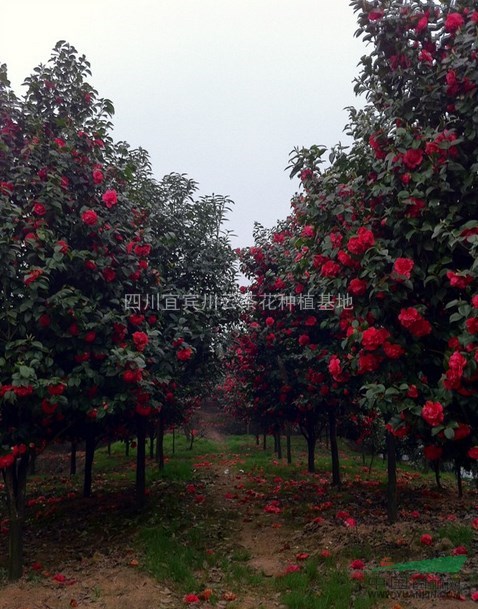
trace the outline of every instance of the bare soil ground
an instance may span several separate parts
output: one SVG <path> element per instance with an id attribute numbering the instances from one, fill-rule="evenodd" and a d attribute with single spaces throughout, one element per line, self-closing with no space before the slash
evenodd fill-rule
<path id="1" fill-rule="evenodd" d="M 18 583 L 5 585 L 0 588 L 0 609 L 67 609 L 73 607 L 95 609 L 179 609 L 188 606 L 170 584 L 156 581 L 142 570 L 141 557 L 134 551 L 134 518 L 129 528 L 127 517 L 121 530 L 101 526 L 101 516 L 116 510 L 126 514 L 132 510 L 130 491 L 108 489 L 108 493 L 99 493 L 92 501 L 74 497 L 65 500 L 64 508 L 69 514 L 73 505 L 76 512 L 68 521 L 68 528 L 63 528 L 61 515 L 45 519 L 36 529 L 36 536 L 28 540 L 28 569 L 25 577 Z M 389 526 L 386 522 L 381 509 L 375 509 L 369 497 L 357 485 L 354 510 L 368 514 L 358 526 L 350 529 L 336 526 L 332 521 L 295 523 L 280 515 L 264 513 L 264 501 L 245 501 L 243 484 L 246 480 L 239 458 L 225 455 L 211 459 L 211 464 L 200 472 L 207 501 L 212 509 L 232 508 L 235 514 L 231 536 L 234 547 L 245 551 L 249 557 L 247 564 L 267 579 L 280 576 L 288 566 L 297 563 L 297 554 L 305 551 L 313 555 L 328 550 L 337 554 L 352 543 L 360 547 L 361 540 L 373 548 L 378 561 L 388 556 L 390 548 L 402 548 L 404 556 L 414 556 L 420 549 L 412 540 L 425 524 L 432 530 L 442 523 L 445 514 L 458 514 L 458 521 L 469 518 L 470 503 L 465 504 L 451 493 L 425 495 L 420 506 L 423 516 L 419 524 L 408 520 Z M 238 587 L 234 591 L 237 600 L 221 600 L 214 606 L 220 609 L 284 609 L 278 593 L 271 593 L 271 588 Z M 466 600 L 435 598 L 425 599 L 384 599 L 376 604 L 378 609 L 471 609 L 478 606 L 470 600 L 469 590 L 465 589 Z M 47 454 L 37 466 L 54 473 L 68 485 L 65 473 L 68 467 L 68 456 L 56 453 Z M 478 573 L 477 542 L 476 538 L 467 565 L 468 571 Z M 403 503 L 407 510 L 417 505 L 417 497 L 403 496 Z M 222 575 L 210 570 L 210 584 L 214 587 Z M 213 439 L 220 443 L 225 438 L 218 432 Z M 211 605 L 203 601 L 200 609 L 211 609 Z M 91 525 L 92 512 L 99 518 Z M 41 564 L 31 565 L 33 557 Z M 50 572 L 42 564 L 50 565 Z"/>

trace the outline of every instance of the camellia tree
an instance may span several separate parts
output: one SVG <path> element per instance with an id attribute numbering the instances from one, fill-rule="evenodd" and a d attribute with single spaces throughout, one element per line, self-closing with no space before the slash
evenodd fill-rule
<path id="1" fill-rule="evenodd" d="M 362 61 L 362 71 L 355 88 L 367 97 L 367 106 L 359 112 L 351 109 L 349 129 L 354 141 L 350 151 L 334 150 L 331 168 L 320 171 L 318 149 L 298 151 L 293 161 L 294 172 L 300 173 L 306 192 L 297 205 L 304 222 L 329 233 L 312 246 L 310 261 L 319 260 L 315 276 L 336 291 L 347 290 L 354 298 L 354 313 L 343 323 L 348 339 L 329 361 L 329 372 L 336 382 L 347 384 L 351 378 L 361 379 L 365 389 L 364 402 L 381 408 L 388 427 L 390 492 L 389 519 L 396 519 L 394 438 L 413 434 L 425 444 L 425 455 L 435 462 L 442 454 L 455 460 L 458 473 L 478 457 L 477 442 L 475 313 L 477 216 L 473 203 L 476 186 L 476 130 L 473 118 L 478 74 L 476 70 L 476 42 L 478 15 L 473 2 L 352 2 L 359 19 L 360 31 L 374 48 Z"/>
<path id="2" fill-rule="evenodd" d="M 60 41 L 49 63 L 40 67 L 25 81 L 26 95 L 19 100 L 10 89 L 4 65 L 0 73 L 0 203 L 2 218 L 0 233 L 2 280 L 0 323 L 1 438 L 2 454 L 0 461 L 8 498 L 10 541 L 10 579 L 22 575 L 22 536 L 27 468 L 31 455 L 41 450 L 51 438 L 64 436 L 78 424 L 87 429 L 86 438 L 95 437 L 103 419 L 131 408 L 135 392 L 128 385 L 118 386 L 117 380 L 132 374 L 144 393 L 152 382 L 146 369 L 148 349 L 152 358 L 158 332 L 126 319 L 123 301 L 125 292 L 139 291 L 148 268 L 148 231 L 141 221 L 142 215 L 125 196 L 128 174 L 126 147 L 114 145 L 109 135 L 112 103 L 99 98 L 86 79 L 89 74 L 89 63 L 70 46 Z"/>
<path id="3" fill-rule="evenodd" d="M 295 427 L 300 428 L 308 443 L 308 469 L 314 471 L 315 446 L 321 429 L 328 424 L 331 443 L 333 483 L 340 484 L 340 474 L 336 436 L 337 416 L 344 407 L 343 388 L 337 393 L 338 383 L 330 380 L 327 369 L 330 347 L 337 339 L 338 333 L 331 334 L 323 324 L 325 318 L 329 315 L 335 316 L 338 309 L 347 303 L 333 303 L 320 288 L 320 284 L 313 282 L 307 264 L 309 249 L 308 243 L 314 232 L 310 225 L 301 229 L 294 214 L 270 232 L 256 226 L 254 246 L 243 251 L 241 258 L 244 273 L 252 279 L 251 287 L 252 306 L 246 317 L 247 331 L 233 347 L 238 376 L 248 376 L 249 398 L 257 411 L 255 418 L 261 419 L 277 433 Z"/>
<path id="4" fill-rule="evenodd" d="M 143 162 L 141 172 L 136 172 L 131 188 L 131 197 L 139 201 L 148 200 L 151 206 L 148 222 L 152 241 L 149 262 L 157 273 L 157 282 L 147 294 L 137 294 L 136 304 L 133 300 L 129 306 L 137 309 L 137 314 L 145 318 L 161 331 L 162 340 L 158 356 L 150 367 L 155 379 L 154 398 L 160 407 L 149 420 L 149 436 L 157 435 L 156 456 L 160 467 L 164 465 L 163 438 L 165 429 L 172 425 L 180 425 L 183 418 L 188 416 L 190 396 L 208 395 L 221 368 L 220 358 L 225 338 L 225 329 L 238 320 L 238 288 L 235 280 L 237 272 L 236 255 L 231 246 L 229 232 L 223 228 L 232 202 L 225 197 L 217 195 L 195 198 L 197 183 L 183 175 L 171 174 L 156 182 L 147 163 Z"/>

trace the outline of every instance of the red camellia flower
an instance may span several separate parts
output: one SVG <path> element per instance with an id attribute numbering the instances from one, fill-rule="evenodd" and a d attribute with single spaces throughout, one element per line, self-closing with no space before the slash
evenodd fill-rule
<path id="1" fill-rule="evenodd" d="M 105 204 L 107 208 L 110 208 L 117 204 L 118 199 L 117 196 L 117 192 L 114 190 L 108 190 L 103 194 L 102 199 Z"/>
<path id="2" fill-rule="evenodd" d="M 149 341 L 148 335 L 146 333 L 137 331 L 139 332 L 134 332 L 132 336 L 136 349 L 141 352 L 144 351 L 145 348 Z"/>
<path id="3" fill-rule="evenodd" d="M 355 278 L 350 281 L 348 288 L 348 292 L 354 296 L 360 296 L 365 294 L 367 290 L 368 286 L 367 281 L 357 278 Z"/>
<path id="4" fill-rule="evenodd" d="M 199 597 L 195 594 L 188 594 L 183 597 L 183 601 L 188 604 L 196 604 L 201 602 Z"/>
<path id="5" fill-rule="evenodd" d="M 190 359 L 191 359 L 193 353 L 191 348 L 185 347 L 180 349 L 176 351 L 176 356 L 179 361 L 186 361 Z"/>
<path id="6" fill-rule="evenodd" d="M 0 469 L 6 469 L 12 466 L 15 462 L 15 457 L 11 454 L 6 454 L 8 455 L 1 456 L 0 459 Z"/>
<path id="7" fill-rule="evenodd" d="M 97 224 L 98 220 L 98 216 L 94 210 L 86 210 L 86 211 L 82 213 L 81 218 L 84 224 L 91 226 Z"/>
<path id="8" fill-rule="evenodd" d="M 125 382 L 130 383 L 134 383 L 140 381 L 142 377 L 142 373 L 141 369 L 137 369 L 133 370 L 128 369 L 123 372 L 122 377 Z"/>
<path id="9" fill-rule="evenodd" d="M 478 446 L 474 446 L 468 450 L 467 454 L 471 459 L 478 460 Z"/>
<path id="10" fill-rule="evenodd" d="M 42 203 L 36 202 L 33 206 L 33 213 L 38 216 L 42 216 L 46 214 L 46 209 L 44 205 Z"/>
<path id="11" fill-rule="evenodd" d="M 13 386 L 12 389 L 15 394 L 19 397 L 27 397 L 33 394 L 33 388 L 30 384 L 26 386 Z"/>
<path id="12" fill-rule="evenodd" d="M 459 441 L 467 437 L 471 434 L 471 428 L 468 424 L 459 423 L 458 427 L 454 430 L 454 440 Z"/>
<path id="13" fill-rule="evenodd" d="M 141 325 L 145 319 L 144 315 L 135 313 L 129 316 L 129 321 L 132 325 L 137 326 Z"/>
<path id="14" fill-rule="evenodd" d="M 365 562 L 359 559 L 355 559 L 350 565 L 350 568 L 356 570 L 361 570 L 365 569 Z"/>
<path id="15" fill-rule="evenodd" d="M 464 289 L 473 282 L 473 277 L 469 275 L 465 274 L 466 275 L 460 275 L 452 271 L 448 271 L 446 275 L 449 280 L 452 287 L 456 287 L 460 289 Z"/>
<path id="16" fill-rule="evenodd" d="M 56 247 L 59 247 L 59 251 L 64 254 L 68 253 L 69 249 L 69 246 L 67 242 L 63 240 L 60 240 L 56 242 Z"/>
<path id="17" fill-rule="evenodd" d="M 470 334 L 478 334 L 478 318 L 470 318 L 465 321 L 465 325 L 467 330 Z"/>
<path id="18" fill-rule="evenodd" d="M 433 539 L 431 535 L 429 534 L 423 534 L 420 539 L 420 543 L 423 545 L 430 545 L 433 543 Z"/>
<path id="19" fill-rule="evenodd" d="M 389 338 L 390 334 L 387 330 L 383 328 L 379 328 L 371 327 L 364 331 L 362 335 L 362 340 L 361 340 L 363 348 L 369 351 L 375 350 L 378 348 Z"/>
<path id="20" fill-rule="evenodd" d="M 46 399 L 43 399 L 41 403 L 42 412 L 47 415 L 51 415 L 55 412 L 57 408 L 57 404 L 53 403 Z"/>
<path id="21" fill-rule="evenodd" d="M 24 284 L 28 286 L 34 282 L 43 274 L 43 270 L 41 269 L 33 269 L 24 279 Z"/>
<path id="22" fill-rule="evenodd" d="M 358 359 L 358 365 L 357 374 L 363 374 L 376 371 L 379 367 L 382 359 L 373 353 L 368 353 L 364 351 L 360 351 Z"/>
<path id="23" fill-rule="evenodd" d="M 85 334 L 84 338 L 85 342 L 90 343 L 94 342 L 96 338 L 96 333 L 93 331 L 89 331 Z"/>
<path id="24" fill-rule="evenodd" d="M 49 385 L 47 388 L 48 393 L 51 395 L 61 395 L 64 393 L 66 385 L 62 383 L 57 383 L 59 384 Z"/>
<path id="25" fill-rule="evenodd" d="M 434 445 L 427 445 L 429 446 L 425 446 L 423 450 L 425 458 L 430 461 L 435 461 L 441 458 L 442 454 L 443 454 L 443 450 L 441 447 Z"/>
<path id="26" fill-rule="evenodd" d="M 374 9 L 369 12 L 368 17 L 369 21 L 376 21 L 382 18 L 383 18 L 384 13 L 382 10 Z"/>
<path id="27" fill-rule="evenodd" d="M 51 319 L 49 315 L 45 313 L 41 315 L 39 319 L 39 323 L 40 327 L 45 328 L 51 325 Z"/>
<path id="28" fill-rule="evenodd" d="M 92 176 L 94 184 L 98 185 L 102 183 L 104 178 L 102 171 L 98 169 L 94 169 L 92 173 Z"/>
<path id="29" fill-rule="evenodd" d="M 372 231 L 364 227 L 360 227 L 357 232 L 357 235 L 350 238 L 347 244 L 347 249 L 352 253 L 356 255 L 361 255 L 375 244 L 375 239 Z"/>
<path id="30" fill-rule="evenodd" d="M 428 28 L 428 18 L 429 17 L 428 13 L 425 13 L 425 14 L 421 16 L 415 28 L 415 33 L 419 34 Z"/>
<path id="31" fill-rule="evenodd" d="M 417 337 L 421 337 L 430 334 L 432 330 L 431 324 L 423 318 L 417 309 L 413 307 L 401 309 L 398 319 L 403 327 L 409 330 L 411 334 Z"/>
<path id="32" fill-rule="evenodd" d="M 298 338 L 298 342 L 300 346 L 305 346 L 309 344 L 310 342 L 310 338 L 307 334 L 303 334 Z"/>
<path id="33" fill-rule="evenodd" d="M 412 270 L 414 266 L 414 262 L 412 259 L 404 258 L 397 258 L 394 263 L 393 272 L 408 279 L 410 278 Z"/>
<path id="34" fill-rule="evenodd" d="M 329 260 L 322 265 L 321 269 L 320 274 L 325 277 L 337 277 L 340 273 L 341 269 L 340 265 L 333 261 Z"/>
<path id="35" fill-rule="evenodd" d="M 422 418 L 430 425 L 433 427 L 437 426 L 443 423 L 444 417 L 444 413 L 443 406 L 438 402 L 427 401 L 423 407 L 421 413 Z"/>
<path id="36" fill-rule="evenodd" d="M 409 149 L 402 157 L 404 163 L 408 169 L 413 170 L 418 168 L 421 164 L 423 160 L 423 154 L 422 150 L 418 149 Z"/>
<path id="37" fill-rule="evenodd" d="M 139 244 L 134 247 L 134 253 L 138 256 L 148 256 L 151 252 L 151 246 L 150 244 L 146 244 L 140 245 Z"/>
<path id="38" fill-rule="evenodd" d="M 329 361 L 328 365 L 328 369 L 334 380 L 338 381 L 342 372 L 342 368 L 340 359 L 335 355 L 332 355 Z"/>
<path id="39" fill-rule="evenodd" d="M 445 30 L 450 33 L 454 34 L 460 28 L 465 24 L 463 16 L 459 13 L 450 13 L 447 17 L 445 21 Z"/>
<path id="40" fill-rule="evenodd" d="M 109 283 L 113 282 L 116 278 L 116 271 L 113 269 L 109 267 L 106 268 L 102 270 L 102 275 L 104 279 L 107 283 Z"/>
<path id="41" fill-rule="evenodd" d="M 265 322 L 266 326 L 270 327 L 271 326 L 274 324 L 274 318 L 273 318 L 269 316 L 269 317 L 266 318 Z"/>
<path id="42" fill-rule="evenodd" d="M 150 415 L 152 411 L 152 410 L 151 406 L 139 403 L 135 405 L 135 411 L 138 415 L 146 417 Z"/>
<path id="43" fill-rule="evenodd" d="M 405 349 L 401 345 L 384 342 L 383 347 L 384 351 L 387 357 L 391 359 L 397 359 L 405 354 Z"/>

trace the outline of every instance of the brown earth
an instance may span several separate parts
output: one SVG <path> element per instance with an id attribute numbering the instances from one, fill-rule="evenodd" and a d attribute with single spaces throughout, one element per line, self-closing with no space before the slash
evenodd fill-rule
<path id="1" fill-rule="evenodd" d="M 48 528 L 40 529 L 46 537 L 34 540 L 36 556 L 45 559 L 45 563 L 58 565 L 59 573 L 31 572 L 19 582 L 0 587 L 0 609 L 67 609 L 73 607 L 95 609 L 178 609 L 186 607 L 182 597 L 171 588 L 147 575 L 141 569 L 141 556 L 137 556 L 128 543 L 131 531 L 88 531 L 85 522 L 91 505 L 77 500 L 78 520 L 69 531 L 61 531 L 56 536 L 58 545 L 51 547 L 52 536 Z M 312 554 L 325 549 L 337 550 L 365 538 L 377 551 L 377 556 L 386 556 L 387 547 L 399 540 L 408 539 L 412 526 L 409 522 L 388 526 L 382 519 L 370 524 L 362 524 L 352 531 L 329 524 L 319 525 L 309 524 L 293 529 L 287 521 L 264 513 L 262 504 L 234 502 L 226 507 L 234 510 L 236 514 L 228 542 L 236 549 L 243 549 L 251 556 L 247 564 L 267 578 L 280 576 L 288 565 L 296 563 L 297 553 L 306 550 Z M 240 460 L 226 455 L 218 459 L 211 459 L 212 465 L 200 473 L 204 481 L 204 492 L 211 507 L 218 510 L 225 509 L 225 497 L 243 476 Z M 238 596 L 236 601 L 220 600 L 215 606 L 219 609 L 283 609 L 278 594 L 252 589 L 239 588 L 233 592 Z M 377 609 L 472 609 L 478 606 L 470 600 L 460 601 L 456 599 L 396 600 L 391 598 L 378 602 Z M 129 509 L 128 497 L 113 495 L 106 504 L 98 503 L 95 507 L 107 510 L 111 508 Z M 91 547 L 91 534 L 99 541 L 95 546 L 108 548 L 104 553 L 82 554 L 81 547 Z M 60 477 L 67 466 L 67 457 L 54 454 L 55 471 Z M 215 587 L 221 579 L 221 573 L 210 569 L 210 587 Z M 211 609 L 210 605 L 202 601 L 200 609 Z M 224 437 L 218 432 L 215 438 L 220 443 Z M 475 569 L 476 555 L 470 558 Z"/>

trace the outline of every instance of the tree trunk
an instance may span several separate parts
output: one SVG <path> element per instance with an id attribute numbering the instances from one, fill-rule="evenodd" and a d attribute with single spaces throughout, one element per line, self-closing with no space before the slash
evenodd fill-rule
<path id="1" fill-rule="evenodd" d="M 263 433 L 263 450 L 265 451 L 267 448 L 267 434 L 265 433 Z"/>
<path id="2" fill-rule="evenodd" d="M 128 439 L 126 440 L 125 441 L 125 456 L 128 457 L 129 457 L 130 451 L 130 440 Z"/>
<path id="3" fill-rule="evenodd" d="M 29 470 L 29 474 L 31 475 L 35 475 L 36 471 L 36 453 L 34 452 L 33 451 L 30 457 Z"/>
<path id="4" fill-rule="evenodd" d="M 396 522 L 398 513 L 397 496 L 397 470 L 396 447 L 395 438 L 388 430 L 386 433 L 387 455 L 387 470 L 388 474 L 387 495 L 387 515 L 389 524 L 392 524 Z"/>
<path id="5" fill-rule="evenodd" d="M 87 498 L 91 497 L 92 491 L 92 472 L 96 442 L 95 435 L 93 430 L 89 430 L 86 435 L 85 442 L 85 466 L 84 475 L 83 496 Z"/>
<path id="6" fill-rule="evenodd" d="M 276 433 L 276 437 L 277 455 L 278 459 L 282 460 L 282 450 L 281 435 L 280 431 Z"/>
<path id="7" fill-rule="evenodd" d="M 310 435 L 308 434 L 306 438 L 307 443 L 308 455 L 308 473 L 315 473 L 315 454 L 316 438 L 315 434 Z"/>
<path id="8" fill-rule="evenodd" d="M 172 453 L 174 456 L 175 452 L 175 427 L 173 427 L 172 432 Z M 164 431 L 163 433 L 163 438 L 164 436 Z"/>
<path id="9" fill-rule="evenodd" d="M 76 475 L 77 471 L 77 442 L 72 440 L 71 444 L 70 453 L 70 476 Z"/>
<path id="10" fill-rule="evenodd" d="M 111 441 L 108 441 L 107 448 L 107 452 L 108 456 L 111 456 Z"/>
<path id="11" fill-rule="evenodd" d="M 436 485 L 439 490 L 442 490 L 441 480 L 440 473 L 440 465 L 439 460 L 437 460 L 433 462 L 432 467 L 434 471 L 435 475 L 435 479 Z"/>
<path id="12" fill-rule="evenodd" d="M 25 518 L 25 503 L 27 476 L 29 464 L 29 452 L 19 457 L 11 467 L 3 471 L 6 492 L 9 521 L 8 546 L 8 579 L 11 581 L 17 581 L 23 575 L 23 533 Z"/>
<path id="13" fill-rule="evenodd" d="M 143 417 L 138 414 L 136 418 L 137 428 L 137 445 L 136 468 L 136 495 L 137 505 L 139 509 L 143 508 L 145 504 L 146 478 L 146 438 L 145 421 Z"/>
<path id="14" fill-rule="evenodd" d="M 259 434 L 255 434 L 256 442 L 256 446 L 259 446 L 260 442 L 260 436 Z"/>
<path id="15" fill-rule="evenodd" d="M 287 459 L 287 463 L 290 465 L 292 462 L 291 443 L 291 435 L 290 430 L 287 431 L 286 440 Z"/>
<path id="16" fill-rule="evenodd" d="M 341 485 L 339 454 L 338 447 L 336 431 L 337 427 L 336 412 L 332 408 L 329 412 L 329 427 L 330 445 L 332 464 L 332 485 L 337 486 Z"/>
<path id="17" fill-rule="evenodd" d="M 461 464 L 457 461 L 455 461 L 455 470 L 457 483 L 458 497 L 461 499 L 463 496 L 463 487 L 461 469 Z"/>
<path id="18" fill-rule="evenodd" d="M 156 437 L 157 435 L 156 444 L 156 461 L 161 471 L 164 469 L 164 416 L 162 412 L 160 412 L 157 422 L 156 427 Z M 173 436 L 173 447 L 174 445 L 174 435 Z M 174 434 L 174 428 L 172 433 Z"/>
<path id="19" fill-rule="evenodd" d="M 152 461 L 155 457 L 154 443 L 155 435 L 154 429 L 151 429 L 149 433 L 149 456 Z"/>

